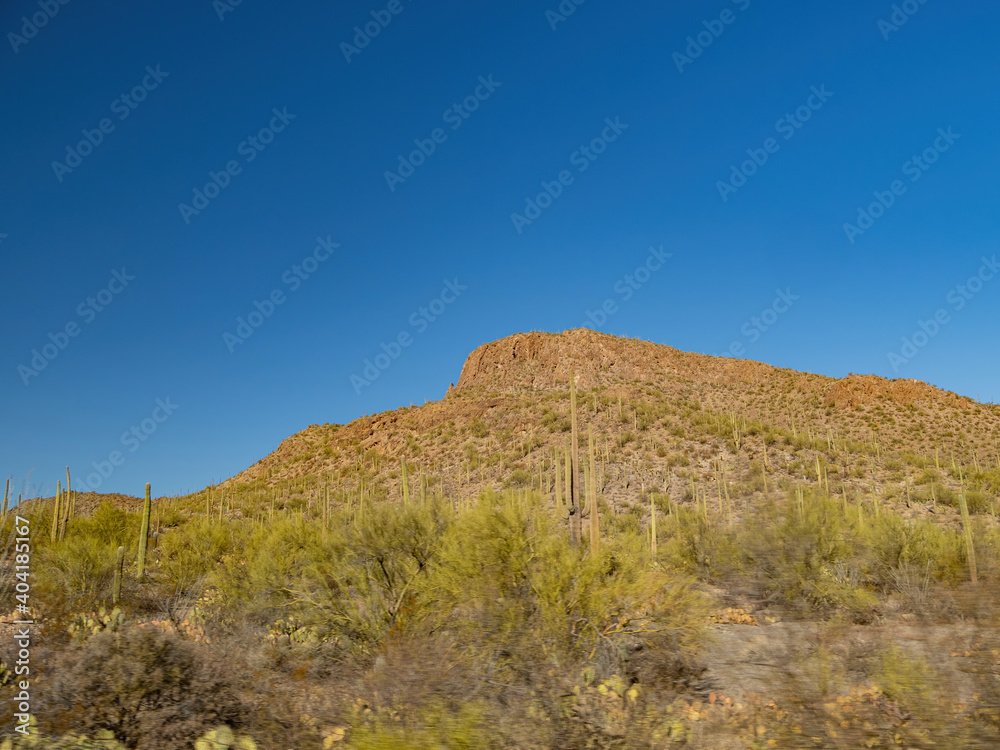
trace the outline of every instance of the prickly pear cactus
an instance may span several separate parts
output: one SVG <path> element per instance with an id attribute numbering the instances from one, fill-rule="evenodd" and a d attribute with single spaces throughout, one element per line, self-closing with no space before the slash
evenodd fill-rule
<path id="1" fill-rule="evenodd" d="M 7 738 L 0 745 L 0 750 L 127 750 L 124 746 L 115 740 L 114 733 L 109 730 L 100 730 L 92 739 L 81 735 L 71 734 L 59 738 L 43 737 L 38 733 L 36 719 L 32 715 L 29 721 L 30 733 L 27 737 Z"/>
<path id="2" fill-rule="evenodd" d="M 195 742 L 195 750 L 258 750 L 255 742 L 248 736 L 243 735 L 237 736 L 229 726 L 222 726 L 209 732 Z"/>
<path id="3" fill-rule="evenodd" d="M 293 645 L 316 645 L 323 641 L 316 626 L 305 626 L 297 621 L 296 616 L 290 616 L 286 619 L 280 619 L 270 626 L 268 636 L 270 641 L 275 644 L 287 643 Z"/>
<path id="4" fill-rule="evenodd" d="M 342 742 L 346 736 L 346 729 L 343 727 L 335 727 L 329 729 L 326 733 L 323 742 L 323 746 L 324 750 L 329 750 L 334 747 L 337 743 Z"/>
<path id="5" fill-rule="evenodd" d="M 87 615 L 75 615 L 67 630 L 72 637 L 82 641 L 93 635 L 105 630 L 112 632 L 117 632 L 125 622 L 124 615 L 120 609 L 116 607 L 108 613 L 103 607 L 96 613 L 91 613 Z"/>

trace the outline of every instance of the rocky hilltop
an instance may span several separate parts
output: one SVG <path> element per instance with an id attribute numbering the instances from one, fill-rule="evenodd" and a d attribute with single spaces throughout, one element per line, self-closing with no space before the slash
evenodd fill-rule
<path id="1" fill-rule="evenodd" d="M 680 351 L 671 347 L 640 340 L 621 338 L 587 329 L 574 329 L 561 334 L 534 332 L 517 334 L 479 346 L 466 360 L 457 388 L 461 390 L 479 389 L 488 392 L 519 392 L 525 390 L 549 390 L 566 387 L 571 371 L 576 373 L 578 387 L 589 388 L 622 384 L 649 384 L 668 389 L 671 385 L 684 381 L 712 383 L 722 381 L 759 382 L 778 370 L 773 367 L 755 362 L 714 357 Z"/>
<path id="2" fill-rule="evenodd" d="M 842 380 L 777 368 L 763 363 L 684 352 L 668 346 L 640 340 L 622 338 L 585 329 L 574 329 L 561 334 L 534 332 L 516 334 L 478 347 L 466 360 L 457 389 L 493 393 L 518 393 L 523 391 L 562 389 L 567 384 L 571 372 L 575 372 L 578 387 L 587 388 L 625 384 L 648 384 L 668 393 L 681 384 L 725 385 L 727 389 L 735 384 L 758 384 L 776 378 L 793 379 L 796 388 L 808 388 L 823 395 L 824 402 L 839 407 L 853 407 L 885 399 L 901 404 L 932 403 L 954 406 L 969 400 L 913 379 L 888 380 L 877 376 L 851 375 Z"/>

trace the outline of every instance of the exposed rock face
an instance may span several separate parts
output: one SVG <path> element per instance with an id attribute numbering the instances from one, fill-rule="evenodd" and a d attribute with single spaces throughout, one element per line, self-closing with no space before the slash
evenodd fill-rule
<path id="1" fill-rule="evenodd" d="M 964 399 L 953 393 L 943 391 L 920 381 L 911 379 L 889 380 L 873 375 L 857 375 L 853 374 L 832 384 L 826 395 L 826 403 L 837 406 L 854 408 L 860 405 L 886 398 L 905 405 L 921 402 L 936 402 L 945 403 L 950 406 L 958 406 Z"/>
<path id="2" fill-rule="evenodd" d="M 467 357 L 456 391 L 481 390 L 488 393 L 506 393 L 566 388 L 571 372 L 575 372 L 578 388 L 627 383 L 635 385 L 651 384 L 668 393 L 674 390 L 679 380 L 695 384 L 724 384 L 728 386 L 791 378 L 795 388 L 821 395 L 827 405 L 850 409 L 886 398 L 900 404 L 933 403 L 954 407 L 968 400 L 919 381 L 910 379 L 889 380 L 873 375 L 851 375 L 841 380 L 783 369 L 757 362 L 683 352 L 668 346 L 632 339 L 621 338 L 587 329 L 575 329 L 559 334 L 535 332 L 517 334 L 480 346 Z"/>
<path id="3" fill-rule="evenodd" d="M 779 370 L 771 366 L 743 360 L 735 360 L 679 351 L 671 347 L 639 340 L 622 338 L 585 329 L 575 329 L 559 334 L 534 332 L 517 334 L 480 346 L 467 358 L 457 389 L 483 388 L 487 391 L 540 390 L 565 386 L 572 370 L 576 373 L 578 386 L 584 388 L 623 382 L 663 385 L 670 377 L 707 382 L 723 380 L 747 382 L 758 381 Z"/>

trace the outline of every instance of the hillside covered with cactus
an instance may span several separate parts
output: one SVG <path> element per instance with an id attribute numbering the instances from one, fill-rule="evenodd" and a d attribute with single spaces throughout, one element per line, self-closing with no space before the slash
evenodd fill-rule
<path id="1" fill-rule="evenodd" d="M 485 344 L 471 353 L 444 399 L 334 425 L 314 425 L 284 440 L 276 451 L 226 482 L 189 496 L 132 498 L 70 493 L 28 501 L 4 516 L 1 540 L 11 560 L 16 514 L 38 528 L 34 615 L 45 626 L 36 721 L 48 747 L 432 748 L 601 748 L 1000 747 L 1000 409 L 915 381 L 853 375 L 840 379 L 678 351 L 666 346 L 578 329 L 559 334 L 526 333 Z M 16 653 L 0 649 L 0 699 L 14 697 Z M 3 592 L 13 593 L 18 578 L 5 566 Z M 12 735 L 7 747 L 34 747 Z"/>

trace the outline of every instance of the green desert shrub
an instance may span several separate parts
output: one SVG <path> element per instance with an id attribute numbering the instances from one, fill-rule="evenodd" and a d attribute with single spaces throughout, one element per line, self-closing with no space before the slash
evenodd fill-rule
<path id="1" fill-rule="evenodd" d="M 463 450 L 465 458 L 471 468 L 477 468 L 480 464 L 482 457 L 475 445 L 471 443 L 466 443 Z"/>
<path id="2" fill-rule="evenodd" d="M 34 593 L 47 603 L 47 615 L 58 620 L 63 615 L 76 611 L 94 608 L 97 604 L 110 596 L 116 558 L 117 548 L 100 542 L 91 537 L 71 534 L 64 540 L 42 548 L 39 554 L 40 559 L 33 569 L 35 580 Z"/>
<path id="3" fill-rule="evenodd" d="M 991 470 L 979 473 L 973 476 L 971 480 L 977 488 L 993 496 L 1000 495 L 1000 468 L 995 468 Z"/>
<path id="4" fill-rule="evenodd" d="M 218 590 L 228 618 L 234 621 L 243 618 L 254 625 L 267 625 L 294 601 L 292 587 L 304 570 L 326 555 L 320 528 L 297 515 L 280 517 L 260 526 L 255 526 L 246 522 L 225 526 L 223 533 L 233 535 L 231 546 L 213 569 L 206 582 Z M 206 531 L 210 536 L 217 533 Z"/>
<path id="5" fill-rule="evenodd" d="M 481 439 L 487 437 L 489 434 L 489 429 L 487 425 L 478 418 L 473 418 L 469 425 L 469 430 L 474 437 Z"/>
<path id="6" fill-rule="evenodd" d="M 157 551 L 159 559 L 159 569 L 171 583 L 181 584 L 202 578 L 214 570 L 227 555 L 235 551 L 239 526 L 228 524 L 224 525 L 198 515 L 178 529 L 168 531 L 161 536 Z"/>
<path id="7" fill-rule="evenodd" d="M 801 503 L 794 496 L 765 504 L 739 525 L 729 526 L 713 508 L 707 521 L 698 509 L 680 508 L 666 544 L 664 559 L 708 580 L 729 585 L 749 586 L 756 596 L 771 601 L 803 616 L 828 615 L 841 612 L 853 620 L 868 620 L 874 612 L 878 600 L 867 584 L 857 534 L 837 501 L 818 494 L 805 494 Z"/>
<path id="8" fill-rule="evenodd" d="M 452 706 L 436 702 L 419 708 L 403 720 L 397 711 L 387 710 L 372 711 L 361 706 L 356 713 L 345 748 L 351 750 L 437 750 L 442 747 L 451 750 L 485 750 L 502 747 L 486 720 L 484 708 L 477 702 L 468 702 L 460 706 Z"/>
<path id="9" fill-rule="evenodd" d="M 758 528 L 748 544 L 758 562 L 770 572 L 781 596 L 790 607 L 805 604 L 820 612 L 843 611 L 853 619 L 868 620 L 877 605 L 877 598 L 864 584 L 856 551 L 858 546 L 856 534 L 844 514 L 840 503 L 820 495 L 810 495 L 803 498 L 801 505 L 790 499 L 783 520 L 773 516 Z"/>
<path id="10" fill-rule="evenodd" d="M 548 512 L 531 502 L 520 503 L 514 497 L 485 494 L 477 506 L 457 519 L 443 540 L 439 563 L 427 583 L 428 621 L 452 633 L 459 642 L 470 642 L 495 672 L 498 681 L 519 680 L 535 669 L 537 661 L 559 663 L 597 658 L 600 667 L 611 672 L 622 667 L 626 642 L 648 649 L 664 649 L 679 653 L 692 650 L 701 631 L 708 601 L 681 577 L 650 571 L 645 535 L 624 533 L 603 543 L 599 555 L 580 555 Z"/>
<path id="11" fill-rule="evenodd" d="M 525 487 L 531 484 L 532 479 L 532 475 L 528 470 L 521 468 L 517 468 L 512 471 L 509 474 L 505 484 L 508 487 Z"/>
<path id="12" fill-rule="evenodd" d="M 872 572 L 878 582 L 885 587 L 890 587 L 896 581 L 896 572 L 911 569 L 927 571 L 936 579 L 943 578 L 953 582 L 964 575 L 965 565 L 960 534 L 944 529 L 930 521 L 923 519 L 909 521 L 891 512 L 883 512 L 876 518 L 870 518 L 864 529 L 860 533 L 860 540 L 870 552 L 873 564 Z"/>
<path id="13" fill-rule="evenodd" d="M 136 544 L 140 525 L 140 515 L 130 514 L 107 501 L 103 501 L 90 517 L 77 517 L 72 522 L 72 528 L 68 536 L 89 538 L 99 544 L 117 549 L 118 545 L 129 548 Z"/>
<path id="14" fill-rule="evenodd" d="M 936 712 L 936 684 L 940 678 L 925 659 L 907 652 L 898 646 L 890 646 L 878 655 L 876 668 L 872 677 L 887 698 L 899 705 L 902 710 L 914 712 L 920 718 L 933 718 Z"/>
<path id="15" fill-rule="evenodd" d="M 440 539 L 450 514 L 449 506 L 436 503 L 404 508 L 386 503 L 367 508 L 363 517 L 337 535 L 330 535 L 320 548 L 294 565 L 296 572 L 284 574 L 287 609 L 298 617 L 305 627 L 312 628 L 320 642 L 330 642 L 337 653 L 371 657 L 377 652 L 393 627 L 403 628 L 418 611 L 421 579 L 427 575 L 435 561 Z"/>

